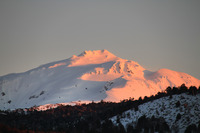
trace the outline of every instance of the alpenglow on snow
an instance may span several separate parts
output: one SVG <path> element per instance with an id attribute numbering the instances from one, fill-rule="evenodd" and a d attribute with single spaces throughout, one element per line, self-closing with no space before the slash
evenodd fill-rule
<path id="1" fill-rule="evenodd" d="M 131 97 L 136 99 L 140 97 L 149 96 L 157 93 L 157 92 L 165 90 L 169 86 L 179 86 L 184 83 L 187 86 L 200 86 L 200 80 L 197 79 L 185 73 L 165 69 L 161 69 L 155 72 L 152 72 L 144 68 L 136 62 L 119 58 L 113 54 L 106 50 L 97 50 L 95 51 L 85 51 L 77 56 L 75 55 L 68 59 L 63 60 L 46 64 L 23 73 L 13 74 L 0 77 L 0 92 L 1 96 L 0 103 L 0 110 L 23 108 L 27 108 L 40 105 L 60 103 L 71 103 L 75 101 L 87 102 L 104 100 L 107 101 L 119 102 L 121 100 Z"/>

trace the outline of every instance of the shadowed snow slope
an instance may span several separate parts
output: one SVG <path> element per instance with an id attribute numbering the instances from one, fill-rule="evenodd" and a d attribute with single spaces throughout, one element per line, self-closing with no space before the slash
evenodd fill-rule
<path id="1" fill-rule="evenodd" d="M 200 119 L 200 102 L 199 104 L 200 99 L 200 95 L 193 96 L 184 94 L 179 94 L 181 95 L 173 95 L 173 98 L 167 97 L 160 98 L 156 100 L 152 101 L 139 105 L 137 112 L 136 110 L 135 112 L 134 108 L 126 111 L 120 116 L 115 116 L 111 118 L 112 122 L 116 125 L 119 124 L 119 120 L 126 129 L 128 125 L 131 125 L 135 127 L 137 122 L 140 117 L 144 115 L 148 118 L 152 118 L 153 115 L 156 118 L 164 118 L 172 132 L 183 133 L 189 125 L 194 124 L 197 126 Z M 181 117 L 178 121 L 177 119 L 177 115 L 180 113 Z M 175 106 L 178 101 L 180 102 L 180 106 L 179 107 Z"/>
<path id="2" fill-rule="evenodd" d="M 119 102 L 118 101 L 132 97 L 137 98 L 151 95 L 163 90 L 170 86 L 179 86 L 184 83 L 187 87 L 193 85 L 198 87 L 200 84 L 200 80 L 197 79 L 187 74 L 166 69 L 161 69 L 155 72 L 148 71 L 136 62 L 123 59 L 117 57 L 108 51 L 106 50 L 98 50 L 94 51 L 85 51 L 76 57 L 75 55 L 68 59 L 46 64 L 26 72 L 17 74 L 12 74 L 0 77 L 0 109 L 3 110 L 7 109 L 26 108 L 36 105 L 40 105 L 60 103 L 69 103 L 73 101 L 98 101 L 103 100 Z"/>

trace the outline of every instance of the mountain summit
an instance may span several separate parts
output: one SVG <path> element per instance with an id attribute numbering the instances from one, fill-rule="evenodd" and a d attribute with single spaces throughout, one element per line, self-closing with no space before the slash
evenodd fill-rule
<path id="1" fill-rule="evenodd" d="M 109 61 L 113 61 L 118 59 L 120 59 L 108 51 L 106 50 L 97 50 L 95 51 L 85 51 L 78 56 L 75 56 L 75 55 L 70 59 L 72 60 L 70 65 L 68 66 L 78 66 L 92 64 L 99 64 L 104 63 Z"/>
<path id="2" fill-rule="evenodd" d="M 123 59 L 118 57 L 106 50 L 97 50 L 95 51 L 85 51 L 77 56 L 75 55 L 68 59 L 50 63 L 41 66 L 23 73 L 16 74 L 12 74 L 0 77 L 0 95 L 1 93 L 0 106 L 1 110 L 31 107 L 35 105 L 40 105 L 60 103 L 69 103 L 75 101 L 98 101 L 102 100 L 119 102 L 118 101 L 132 97 L 136 99 L 140 97 L 149 96 L 155 94 L 159 91 L 163 91 L 169 86 L 179 86 L 184 83 L 187 87 L 193 85 L 198 87 L 200 84 L 200 80 L 197 79 L 185 73 L 165 69 L 161 69 L 155 72 L 148 71 L 136 62 Z"/>

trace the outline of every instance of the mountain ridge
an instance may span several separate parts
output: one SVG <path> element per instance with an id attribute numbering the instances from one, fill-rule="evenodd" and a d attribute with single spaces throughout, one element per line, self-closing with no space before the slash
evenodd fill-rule
<path id="1" fill-rule="evenodd" d="M 40 105 L 62 103 L 69 103 L 75 101 L 98 101 L 102 100 L 118 102 L 119 101 L 133 96 L 136 99 L 140 97 L 149 96 L 155 94 L 159 91 L 162 91 L 169 86 L 179 86 L 184 83 L 187 87 L 193 85 L 198 87 L 200 84 L 200 80 L 197 79 L 185 73 L 173 71 L 168 69 L 161 69 L 155 72 L 152 72 L 142 67 L 136 62 L 123 59 L 118 57 L 106 50 L 96 50 L 94 51 L 85 51 L 78 56 L 74 55 L 67 59 L 46 64 L 43 65 L 23 73 L 7 75 L 0 77 L 0 94 L 5 93 L 0 100 L 0 109 L 11 109 L 31 107 L 35 105 Z"/>

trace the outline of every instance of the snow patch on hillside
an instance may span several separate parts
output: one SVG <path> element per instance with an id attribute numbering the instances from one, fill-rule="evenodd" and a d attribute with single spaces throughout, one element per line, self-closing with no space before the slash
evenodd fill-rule
<path id="1" fill-rule="evenodd" d="M 173 97 L 171 100 L 169 96 L 168 97 L 164 97 L 156 100 L 139 105 L 138 110 L 137 112 L 133 109 L 125 111 L 121 116 L 115 116 L 111 118 L 112 122 L 117 125 L 117 117 L 119 117 L 122 124 L 126 129 L 129 124 L 135 126 L 137 122 L 137 121 L 141 116 L 146 115 L 147 118 L 151 118 L 153 115 L 156 119 L 157 118 L 163 117 L 169 126 L 173 131 L 178 131 L 179 133 L 183 133 L 187 127 L 187 126 L 195 123 L 197 127 L 200 120 L 200 94 L 193 96 L 185 94 L 182 94 L 178 95 L 173 95 Z M 179 113 L 181 115 L 181 119 L 177 120 L 176 118 Z M 177 107 L 176 104 L 179 100 L 180 106 Z"/>
<path id="2" fill-rule="evenodd" d="M 67 106 L 68 105 L 73 106 L 77 105 L 88 104 L 92 102 L 93 101 L 73 101 L 75 102 L 63 103 L 50 104 L 40 105 L 42 106 L 37 106 L 33 107 L 33 109 L 39 111 L 43 111 L 51 109 L 56 108 L 60 106 Z"/>

